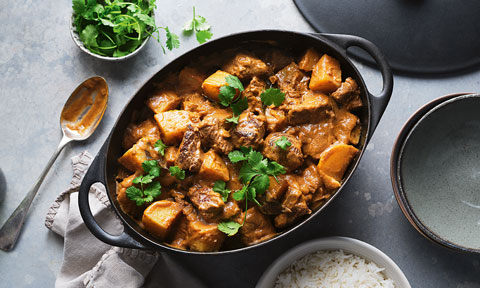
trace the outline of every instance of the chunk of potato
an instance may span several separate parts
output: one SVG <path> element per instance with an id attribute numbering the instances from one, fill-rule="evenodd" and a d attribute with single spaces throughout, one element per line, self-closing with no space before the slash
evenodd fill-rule
<path id="1" fill-rule="evenodd" d="M 177 144 L 181 141 L 189 123 L 198 121 L 198 117 L 196 113 L 182 110 L 173 110 L 155 114 L 154 117 L 158 124 L 160 129 L 161 134 L 165 144 L 169 145 L 173 145 Z"/>
<path id="2" fill-rule="evenodd" d="M 146 105 L 156 114 L 174 109 L 180 104 L 181 98 L 172 90 L 162 90 L 157 92 L 146 101 Z"/>
<path id="3" fill-rule="evenodd" d="M 347 168 L 355 156 L 358 152 L 358 149 L 353 146 L 345 144 L 334 144 L 329 147 L 320 155 L 320 159 L 318 165 L 319 172 L 326 187 L 330 189 L 335 189 L 340 186 L 340 182 Z"/>
<path id="4" fill-rule="evenodd" d="M 171 201 L 167 200 L 160 200 L 162 201 L 157 201 L 151 204 L 143 213 L 142 222 L 145 228 L 148 232 L 162 240 L 166 238 L 172 227 L 177 219 L 182 215 L 182 211 L 183 207 L 181 204 Z"/>
<path id="5" fill-rule="evenodd" d="M 218 180 L 229 181 L 229 171 L 223 159 L 213 150 L 209 150 L 204 156 L 203 162 L 199 172 L 200 176 L 206 179 L 213 180 Z"/>
<path id="6" fill-rule="evenodd" d="M 325 54 L 320 58 L 313 70 L 309 85 L 309 88 L 316 91 L 320 91 L 325 93 L 329 93 L 334 91 L 340 87 L 342 79 L 341 74 L 340 63 L 334 58 Z"/>
<path id="7" fill-rule="evenodd" d="M 311 48 L 309 48 L 302 57 L 299 63 L 299 68 L 305 71 L 312 71 L 317 63 L 321 56 L 315 49 Z"/>
<path id="8" fill-rule="evenodd" d="M 230 75 L 231 76 L 229 73 L 219 70 L 213 74 L 208 77 L 202 84 L 202 88 L 204 92 L 205 95 L 210 99 L 218 102 L 220 101 L 219 97 L 220 89 L 223 86 L 228 85 L 226 79 L 226 77 Z M 238 92 L 237 90 L 237 94 L 238 96 Z"/>
<path id="9" fill-rule="evenodd" d="M 206 223 L 200 220 L 189 222 L 188 227 L 188 243 L 191 251 L 197 251 L 201 252 L 214 251 L 218 251 L 222 245 L 225 239 L 225 234 L 217 229 L 217 223 Z"/>
<path id="10" fill-rule="evenodd" d="M 159 157 L 158 152 L 154 149 L 154 145 L 158 138 L 149 136 L 142 138 L 131 148 L 124 153 L 117 161 L 129 170 L 134 172 L 137 171 L 143 171 L 142 163 L 147 160 L 153 159 L 157 160 Z"/>
<path id="11" fill-rule="evenodd" d="M 122 182 L 118 183 L 116 188 L 117 192 L 117 200 L 123 212 L 137 219 L 141 217 L 143 212 L 144 206 L 137 206 L 135 202 L 131 200 L 127 197 L 126 192 L 127 188 L 133 185 L 133 179 L 141 175 L 140 171 L 135 173 L 131 175 L 123 180 Z"/>

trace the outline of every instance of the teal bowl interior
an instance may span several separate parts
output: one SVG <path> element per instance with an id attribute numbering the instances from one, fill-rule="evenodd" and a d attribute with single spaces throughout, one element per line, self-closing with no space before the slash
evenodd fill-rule
<path id="1" fill-rule="evenodd" d="M 472 94 L 459 96 L 443 102 L 434 107 L 421 118 L 409 132 L 400 150 L 397 175 L 405 209 L 418 228 L 431 239 L 445 246 L 459 250 L 480 253 L 480 94 Z"/>

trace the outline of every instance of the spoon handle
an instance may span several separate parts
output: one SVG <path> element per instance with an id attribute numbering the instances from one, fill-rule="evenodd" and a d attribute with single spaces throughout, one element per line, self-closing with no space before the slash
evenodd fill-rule
<path id="1" fill-rule="evenodd" d="M 12 214 L 7 220 L 4 224 L 0 230 L 0 249 L 6 251 L 10 251 L 14 246 L 17 240 L 26 217 L 27 213 L 36 194 L 39 188 L 47 174 L 52 165 L 64 147 L 68 143 L 73 140 L 64 135 L 63 136 L 56 150 L 48 162 L 41 174 L 32 188 L 28 193 L 23 200 Z"/>

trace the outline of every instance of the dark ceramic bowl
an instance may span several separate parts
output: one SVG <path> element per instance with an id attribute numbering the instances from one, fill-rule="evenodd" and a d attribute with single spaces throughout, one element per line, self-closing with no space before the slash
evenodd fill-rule
<path id="1" fill-rule="evenodd" d="M 260 30 L 240 33 L 227 36 L 211 41 L 199 46 L 174 60 L 159 71 L 142 86 L 132 98 L 121 113 L 110 134 L 89 169 L 82 182 L 79 193 L 79 206 L 82 217 L 89 230 L 97 237 L 105 243 L 116 246 L 131 248 L 166 250 L 190 254 L 212 254 L 217 255 L 235 252 L 239 252 L 269 244 L 286 235 L 312 219 L 317 215 L 338 195 L 357 167 L 365 148 L 389 101 L 393 87 L 393 76 L 384 55 L 371 42 L 356 36 L 335 34 L 307 34 L 290 31 L 268 30 Z M 270 240 L 247 247 L 230 250 L 214 252 L 196 252 L 179 250 L 166 245 L 145 231 L 130 217 L 122 211 L 116 198 L 116 176 L 118 169 L 118 164 L 117 160 L 124 152 L 120 145 L 122 141 L 125 129 L 132 118 L 133 113 L 144 106 L 144 102 L 154 88 L 153 83 L 157 82 L 173 71 L 177 71 L 202 56 L 232 48 L 261 43 L 278 47 L 297 53 L 303 51 L 309 47 L 313 47 L 338 59 L 342 68 L 342 72 L 356 80 L 361 91 L 360 95 L 364 104 L 358 114 L 363 129 L 358 147 L 360 151 L 346 171 L 342 185 L 326 203 L 291 227 L 283 231 Z M 125 230 L 121 235 L 111 235 L 104 231 L 96 222 L 90 210 L 88 199 L 88 192 L 91 185 L 99 181 L 105 185 L 111 205 L 124 224 Z M 350 46 L 357 46 L 369 52 L 378 64 L 383 78 L 383 89 L 378 95 L 374 95 L 369 92 L 360 74 L 348 57 L 346 51 Z"/>
<path id="2" fill-rule="evenodd" d="M 464 94 L 449 95 L 434 100 L 418 110 L 407 122 L 400 132 L 392 152 L 391 165 L 391 178 L 396 198 L 404 214 L 409 221 L 423 236 L 443 246 L 462 251 L 480 253 L 480 94 Z"/>

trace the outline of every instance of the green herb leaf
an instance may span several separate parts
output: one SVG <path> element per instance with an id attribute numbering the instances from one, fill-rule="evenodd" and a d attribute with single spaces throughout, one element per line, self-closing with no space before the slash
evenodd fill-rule
<path id="1" fill-rule="evenodd" d="M 170 31 L 168 27 L 165 27 L 166 35 L 167 39 L 166 41 L 166 45 L 169 50 L 171 50 L 174 48 L 178 48 L 180 47 L 180 43 L 178 35 L 175 34 Z"/>
<path id="2" fill-rule="evenodd" d="M 286 136 L 283 136 L 274 143 L 279 147 L 284 150 L 288 150 L 286 149 L 292 145 L 292 144 L 288 139 Z"/>
<path id="3" fill-rule="evenodd" d="M 147 160 L 142 163 L 142 167 L 145 172 L 146 173 L 150 175 L 155 177 L 159 177 L 160 175 L 160 168 L 157 161 L 155 160 Z"/>
<path id="4" fill-rule="evenodd" d="M 234 87 L 232 88 L 238 89 L 241 93 L 244 89 L 243 85 L 241 82 L 238 77 L 231 75 L 227 75 L 225 78 L 225 79 L 229 86 Z"/>
<path id="5" fill-rule="evenodd" d="M 240 161 L 246 160 L 247 158 L 244 154 L 244 153 L 238 150 L 235 150 L 231 152 L 227 155 L 232 163 L 236 163 Z"/>
<path id="6" fill-rule="evenodd" d="M 215 182 L 213 187 L 213 191 L 218 193 L 221 195 L 223 202 L 227 202 L 228 201 L 228 197 L 231 191 L 227 189 L 226 188 L 226 183 L 223 181 L 219 180 Z"/>
<path id="7" fill-rule="evenodd" d="M 165 152 L 165 148 L 169 147 L 163 143 L 161 139 L 159 139 L 159 141 L 158 139 L 154 145 L 154 149 L 162 156 L 164 156 Z"/>
<path id="8" fill-rule="evenodd" d="M 126 194 L 129 199 L 133 201 L 135 201 L 136 205 L 139 206 L 143 205 L 145 202 L 143 194 L 141 190 L 140 189 L 133 186 L 131 186 L 126 189 Z"/>
<path id="9" fill-rule="evenodd" d="M 249 186 L 251 188 L 255 188 L 257 194 L 264 194 L 267 189 L 268 189 L 270 182 L 270 180 L 268 176 L 264 174 L 263 174 L 255 177 Z"/>
<path id="10" fill-rule="evenodd" d="M 231 117 L 226 119 L 225 121 L 229 123 L 231 123 L 238 124 L 239 116 L 233 116 Z"/>
<path id="11" fill-rule="evenodd" d="M 268 106 L 273 104 L 276 106 L 280 106 L 283 102 L 285 99 L 285 95 L 280 89 L 274 88 L 269 88 L 262 92 L 260 96 L 263 103 Z"/>
<path id="12" fill-rule="evenodd" d="M 227 107 L 230 105 L 234 98 L 237 92 L 236 89 L 230 86 L 226 85 L 225 85 L 220 88 L 219 98 L 220 100 L 220 104 L 221 104 L 226 107 Z"/>
<path id="13" fill-rule="evenodd" d="M 180 168 L 177 166 L 172 166 L 170 167 L 169 168 L 170 174 L 180 180 L 184 180 L 185 178 L 185 171 Z"/>
<path id="14" fill-rule="evenodd" d="M 148 185 L 146 189 L 145 188 L 144 193 L 148 198 L 148 196 L 152 197 L 152 199 L 152 200 L 145 202 L 149 202 L 153 201 L 153 198 L 157 197 L 161 195 L 161 185 L 158 181 L 154 181 L 152 184 Z"/>
<path id="15" fill-rule="evenodd" d="M 256 171 L 249 165 L 244 163 L 240 169 L 239 173 L 239 177 L 242 181 L 242 182 L 246 184 L 250 182 L 251 179 L 257 175 L 258 175 L 258 171 Z"/>
<path id="16" fill-rule="evenodd" d="M 72 0 L 72 7 L 75 15 L 81 15 L 86 9 L 86 5 L 84 0 Z"/>
<path id="17" fill-rule="evenodd" d="M 244 185 L 242 188 L 242 189 L 235 191 L 232 196 L 234 200 L 239 201 L 244 200 L 246 196 L 246 192 L 248 188 L 248 186 Z"/>
<path id="18" fill-rule="evenodd" d="M 96 26 L 92 25 L 87 25 L 80 34 L 80 37 L 83 43 L 88 46 L 91 47 L 98 47 L 97 38 L 99 34 L 98 30 L 97 30 Z"/>
<path id="19" fill-rule="evenodd" d="M 202 44 L 208 41 L 213 35 L 210 31 L 206 30 L 202 31 L 198 31 L 196 34 L 196 38 L 199 44 Z"/>
<path id="20" fill-rule="evenodd" d="M 231 107 L 234 114 L 234 115 L 239 116 L 242 112 L 248 108 L 248 101 L 246 97 L 242 97 L 237 101 L 231 104 L 230 107 Z"/>
<path id="21" fill-rule="evenodd" d="M 259 206 L 261 206 L 261 205 L 256 198 L 257 192 L 256 194 L 256 189 L 253 187 L 249 187 L 249 189 L 247 191 L 247 199 L 253 202 Z"/>
<path id="22" fill-rule="evenodd" d="M 195 15 L 195 7 L 193 7 L 193 18 L 185 23 L 183 27 L 183 29 L 184 33 L 188 35 L 193 33 L 193 31 L 196 35 L 196 39 L 200 44 L 204 43 L 212 37 L 214 35 L 209 31 L 211 27 L 208 23 L 207 23 L 205 18 L 199 15 Z"/>
<path id="23" fill-rule="evenodd" d="M 226 222 L 221 222 L 217 225 L 217 229 L 222 232 L 229 236 L 232 236 L 238 233 L 239 228 L 243 226 L 242 225 L 236 222 L 230 221 Z"/>

